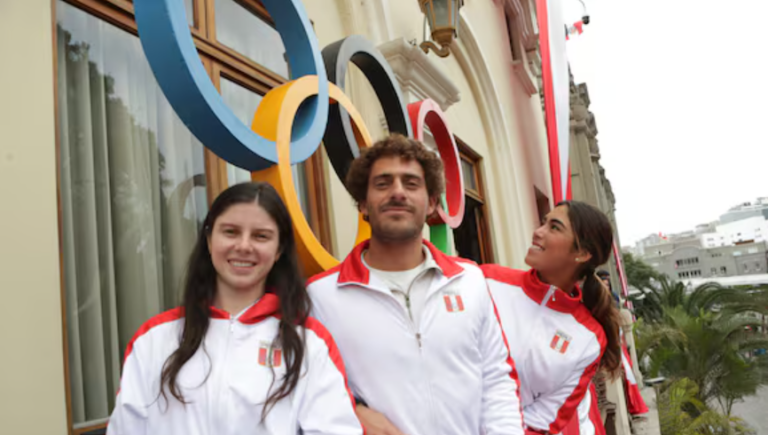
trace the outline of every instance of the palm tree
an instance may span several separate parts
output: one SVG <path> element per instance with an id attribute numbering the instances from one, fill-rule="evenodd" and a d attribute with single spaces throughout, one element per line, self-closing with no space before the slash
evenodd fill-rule
<path id="1" fill-rule="evenodd" d="M 659 395 L 658 402 L 660 429 L 662 435 L 754 435 L 755 433 L 742 419 L 723 415 L 709 408 L 698 399 L 699 388 L 696 383 L 684 377 L 667 385 L 665 390 Z"/>
<path id="2" fill-rule="evenodd" d="M 749 328 L 756 328 L 760 323 L 760 319 L 747 315 L 724 315 L 712 312 L 700 312 L 695 317 L 680 307 L 664 309 L 665 322 L 659 328 L 654 325 L 643 325 L 652 329 L 647 333 L 639 331 L 639 357 L 649 362 L 647 372 L 651 377 L 664 376 L 675 379 L 688 378 L 700 387 L 697 396 L 703 403 L 718 401 L 726 414 L 730 414 L 733 403 L 743 397 L 756 394 L 758 386 L 768 383 L 765 357 L 753 357 L 754 351 L 768 347 L 768 337 L 750 332 Z"/>
<path id="3" fill-rule="evenodd" d="M 762 314 L 768 313 L 768 287 L 753 289 L 723 286 L 717 283 L 705 283 L 691 290 L 682 282 L 671 280 L 665 276 L 660 276 L 656 283 L 639 288 L 643 295 L 639 297 L 630 297 L 636 307 L 635 314 L 649 322 L 663 322 L 665 308 L 681 307 L 685 312 L 692 316 L 696 316 L 700 312 L 706 312 L 726 310 L 732 314 L 750 312 Z"/>
<path id="4" fill-rule="evenodd" d="M 732 288 L 713 283 L 707 283 L 693 288 L 664 276 L 658 276 L 637 286 L 643 295 L 635 300 L 635 312 L 639 319 L 636 325 L 638 357 L 644 372 L 650 377 L 665 376 L 671 384 L 659 397 L 659 408 L 663 434 L 753 434 L 740 420 L 730 418 L 733 404 L 755 394 L 760 386 L 768 384 L 768 355 L 763 354 L 768 345 L 764 316 L 768 313 L 768 286 L 757 288 Z M 717 406 L 721 414 L 711 406 Z"/>

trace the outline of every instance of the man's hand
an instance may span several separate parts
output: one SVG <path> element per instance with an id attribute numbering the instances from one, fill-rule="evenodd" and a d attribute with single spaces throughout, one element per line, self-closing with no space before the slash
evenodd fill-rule
<path id="1" fill-rule="evenodd" d="M 366 435 L 405 435 L 400 431 L 382 414 L 370 409 L 365 406 L 357 404 L 356 409 L 356 414 L 361 423 L 366 431 Z"/>

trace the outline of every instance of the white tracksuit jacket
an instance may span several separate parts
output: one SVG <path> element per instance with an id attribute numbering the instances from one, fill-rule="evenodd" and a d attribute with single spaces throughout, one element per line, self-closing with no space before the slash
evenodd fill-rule
<path id="1" fill-rule="evenodd" d="M 244 435 L 248 434 L 295 435 L 301 429 L 305 435 L 361 435 L 363 430 L 354 412 L 353 400 L 345 383 L 344 367 L 331 336 L 317 320 L 309 319 L 304 329 L 306 333 L 306 351 L 302 368 L 303 374 L 293 394 L 275 404 L 262 424 L 261 419 L 263 405 L 273 378 L 272 369 L 279 380 L 286 370 L 281 349 L 270 346 L 278 332 L 279 300 L 274 294 L 268 293 L 236 319 L 220 309 L 211 308 L 211 322 L 202 347 L 182 368 L 176 381 L 188 405 L 181 404 L 166 389 L 167 401 L 160 396 L 160 378 L 164 363 L 178 347 L 184 320 L 182 307 L 155 316 L 141 327 L 128 346 L 117 401 L 107 429 L 108 435 Z"/>
<path id="2" fill-rule="evenodd" d="M 475 265 L 447 256 L 425 241 L 434 266 L 418 328 L 387 286 L 366 268 L 361 257 L 367 246 L 367 242 L 356 247 L 341 265 L 311 279 L 308 288 L 313 304 L 313 313 L 328 329 L 335 338 L 346 366 L 352 392 L 374 410 L 382 413 L 402 432 L 409 435 L 494 435 L 523 433 L 516 374 L 494 306 L 480 269 Z"/>
<path id="3" fill-rule="evenodd" d="M 499 312 L 503 327 L 509 342 L 511 355 L 516 362 L 521 384 L 521 397 L 525 422 L 529 428 L 554 434 L 560 433 L 574 416 L 580 404 L 587 395 L 589 384 L 597 370 L 607 343 L 603 329 L 580 300 L 580 295 L 573 297 L 554 287 L 540 282 L 534 269 L 527 272 L 486 264 L 482 268 Z M 580 418 L 583 425 L 590 425 L 589 421 Z M 580 412 L 585 418 L 589 413 Z M 591 432 L 585 427 L 583 433 Z"/>

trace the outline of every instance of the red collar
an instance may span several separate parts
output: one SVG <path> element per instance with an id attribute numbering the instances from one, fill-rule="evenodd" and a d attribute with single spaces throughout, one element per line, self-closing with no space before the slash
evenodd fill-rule
<path id="1" fill-rule="evenodd" d="M 364 285 L 368 285 L 370 280 L 370 271 L 362 261 L 362 254 L 368 248 L 370 241 L 368 240 L 356 246 L 343 262 L 340 267 L 339 284 L 354 283 Z M 463 268 L 454 257 L 447 256 L 428 241 L 423 241 L 442 273 L 448 278 L 454 277 L 463 271 Z"/>
<path id="2" fill-rule="evenodd" d="M 546 304 L 546 306 L 557 311 L 570 314 L 584 307 L 581 302 L 582 294 L 578 284 L 575 288 L 575 296 L 567 293 L 560 289 L 556 289 Z M 543 303 L 552 286 L 541 281 L 535 269 L 530 269 L 524 276 L 524 285 L 522 286 L 527 296 L 539 304 Z"/>
<path id="3" fill-rule="evenodd" d="M 244 324 L 253 324 L 258 323 L 267 318 L 279 313 L 280 302 L 278 297 L 273 292 L 267 292 L 252 306 L 239 317 L 238 321 Z M 225 311 L 211 305 L 210 312 L 211 318 L 229 320 L 232 316 Z"/>

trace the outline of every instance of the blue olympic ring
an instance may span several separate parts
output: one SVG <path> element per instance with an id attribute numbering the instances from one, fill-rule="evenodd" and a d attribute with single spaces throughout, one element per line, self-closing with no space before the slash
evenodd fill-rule
<path id="1" fill-rule="evenodd" d="M 257 135 L 241 122 L 227 106 L 214 86 L 201 62 L 190 32 L 182 0 L 134 0 L 135 15 L 141 41 L 147 58 L 158 82 L 170 104 L 195 137 L 218 156 L 237 166 L 250 171 L 263 170 L 278 162 L 276 142 Z M 319 85 L 318 95 L 308 100 L 298 113 L 294 123 L 290 154 L 292 163 L 302 162 L 313 154 L 322 141 L 328 117 L 329 103 L 328 79 L 316 36 L 300 0 L 262 0 L 267 10 L 274 19 L 277 30 L 285 46 L 293 78 L 308 75 L 317 75 Z"/>

